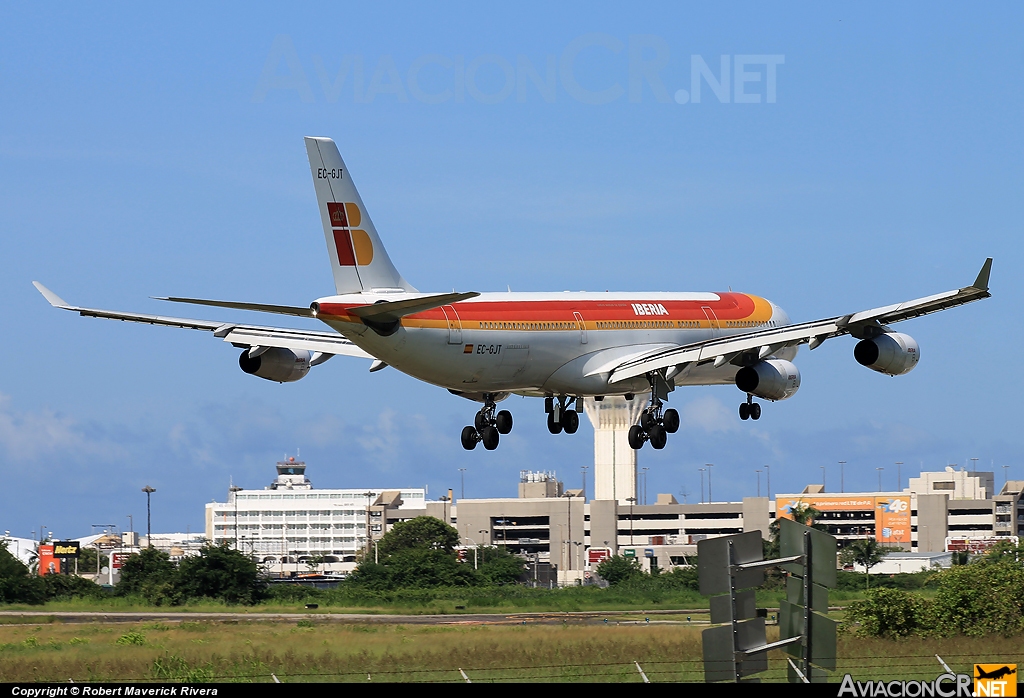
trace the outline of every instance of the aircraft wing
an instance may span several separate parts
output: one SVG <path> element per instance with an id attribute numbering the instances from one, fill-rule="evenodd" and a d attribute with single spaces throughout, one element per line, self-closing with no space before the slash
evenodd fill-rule
<path id="1" fill-rule="evenodd" d="M 970 286 L 901 303 L 831 318 L 716 338 L 686 345 L 622 362 L 611 373 L 609 382 L 615 382 L 657 371 L 694 364 L 714 363 L 716 367 L 749 357 L 765 358 L 786 347 L 807 343 L 812 350 L 828 339 L 847 334 L 862 338 L 870 333 L 869 327 L 881 328 L 887 324 L 918 317 L 989 297 L 988 285 L 992 261 L 989 257 L 985 262 L 974 283 Z"/>
<path id="2" fill-rule="evenodd" d="M 214 336 L 239 347 L 276 347 L 297 350 L 306 350 L 324 355 L 343 355 L 369 359 L 376 359 L 336 332 L 311 331 L 182 318 L 78 307 L 68 303 L 40 283 L 32 283 L 52 306 L 76 312 L 84 316 L 207 331 L 213 332 Z M 319 363 L 326 359 L 321 356 Z"/>

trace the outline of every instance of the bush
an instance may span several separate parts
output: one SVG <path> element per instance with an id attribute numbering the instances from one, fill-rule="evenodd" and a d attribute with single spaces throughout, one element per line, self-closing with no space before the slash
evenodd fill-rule
<path id="1" fill-rule="evenodd" d="M 983 560 L 971 564 L 953 567 L 937 574 L 937 591 L 933 601 L 933 631 L 942 636 L 956 635 L 979 636 L 990 634 L 1014 635 L 1024 632 L 1024 568 L 1014 561 Z"/>
<path id="2" fill-rule="evenodd" d="M 914 595 L 898 589 L 876 588 L 869 592 L 864 600 L 855 601 L 848 607 L 844 623 L 846 630 L 858 635 L 894 639 L 903 637 L 920 632 L 927 622 L 928 611 L 926 602 Z"/>
<path id="3" fill-rule="evenodd" d="M 148 602 L 158 605 L 168 602 L 171 589 L 175 580 L 176 570 L 168 554 L 153 548 L 144 548 L 140 553 L 129 556 L 122 564 L 120 580 L 115 588 L 118 596 L 136 595 L 145 598 Z"/>
<path id="4" fill-rule="evenodd" d="M 77 598 L 100 598 L 105 596 L 103 589 L 92 581 L 78 576 L 58 574 L 49 574 L 42 577 L 47 600 L 65 600 Z"/>
<path id="5" fill-rule="evenodd" d="M 261 576 L 257 563 L 251 558 L 225 544 L 205 546 L 197 556 L 188 557 L 181 561 L 173 581 L 171 593 L 174 602 L 197 598 L 208 598 L 219 599 L 231 604 L 251 605 L 267 597 L 266 585 Z"/>

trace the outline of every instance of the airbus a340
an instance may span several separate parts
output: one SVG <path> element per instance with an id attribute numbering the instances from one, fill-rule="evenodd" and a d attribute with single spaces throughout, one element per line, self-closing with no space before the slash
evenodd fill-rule
<path id="1" fill-rule="evenodd" d="M 33 283 L 51 305 L 90 316 L 209 331 L 242 350 L 238 363 L 244 372 L 280 383 L 300 380 L 315 366 L 338 354 L 372 359 L 371 372 L 388 366 L 482 404 L 471 426 L 464 427 L 460 442 L 470 451 L 480 442 L 491 451 L 513 427 L 512 415 L 496 405 L 510 394 L 543 397 L 550 433 L 576 433 L 585 396 L 600 400 L 609 395 L 649 395 L 649 403 L 629 432 L 629 445 L 638 450 L 647 442 L 660 450 L 680 425 L 677 411 L 663 406 L 670 393 L 679 386 L 733 384 L 746 396 L 739 408 L 739 418 L 758 420 L 762 406 L 754 398 L 773 401 L 789 399 L 800 387 L 800 372 L 792 362 L 803 343 L 813 350 L 826 340 L 846 334 L 855 338 L 854 357 L 862 366 L 892 376 L 909 372 L 919 363 L 920 347 L 911 336 L 891 330 L 891 324 L 989 297 L 990 257 L 970 286 L 884 307 L 795 324 L 779 306 L 763 298 L 743 293 L 420 293 L 393 266 L 333 140 L 307 137 L 305 142 L 337 293 L 300 307 L 174 297 L 162 300 L 305 317 L 325 323 L 331 331 L 309 331 L 91 309 L 71 305 L 37 282 Z"/>

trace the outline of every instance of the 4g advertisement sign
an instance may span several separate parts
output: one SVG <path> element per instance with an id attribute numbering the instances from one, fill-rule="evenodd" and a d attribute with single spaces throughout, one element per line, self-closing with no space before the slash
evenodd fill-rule
<path id="1" fill-rule="evenodd" d="M 777 518 L 792 518 L 791 510 L 795 507 L 809 506 L 823 513 L 830 514 L 827 521 L 838 523 L 850 523 L 840 517 L 833 518 L 831 515 L 842 512 L 866 512 L 873 511 L 875 537 L 878 542 L 890 544 L 911 544 L 910 496 L 840 496 L 803 495 L 791 498 L 781 496 L 777 498 Z"/>

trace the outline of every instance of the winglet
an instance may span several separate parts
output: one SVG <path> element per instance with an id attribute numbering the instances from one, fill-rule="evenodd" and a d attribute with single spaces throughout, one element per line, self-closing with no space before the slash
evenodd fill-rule
<path id="1" fill-rule="evenodd" d="M 971 288 L 987 291 L 988 289 L 989 280 L 992 262 L 992 258 L 987 258 L 976 279 Z"/>
<path id="2" fill-rule="evenodd" d="M 32 282 L 35 287 L 52 306 L 60 308 L 67 308 L 71 307 L 68 303 L 36 280 Z"/>

